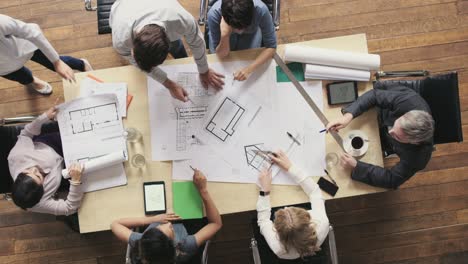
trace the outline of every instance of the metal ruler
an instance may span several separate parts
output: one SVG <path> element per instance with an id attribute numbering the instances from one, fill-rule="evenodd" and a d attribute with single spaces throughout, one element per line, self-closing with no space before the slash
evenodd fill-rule
<path id="1" fill-rule="evenodd" d="M 291 81 L 302 96 L 323 124 L 325 127 L 329 122 L 328 120 L 312 99 L 307 93 L 300 83 L 297 80 L 284 62 L 279 55 L 275 52 L 274 57 L 274 58 L 276 62 Z M 343 141 L 341 137 L 338 133 L 334 132 L 329 132 L 338 144 L 343 150 Z"/>

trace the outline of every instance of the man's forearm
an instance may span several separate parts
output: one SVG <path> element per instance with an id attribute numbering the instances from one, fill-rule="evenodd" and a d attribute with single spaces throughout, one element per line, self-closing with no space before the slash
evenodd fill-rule
<path id="1" fill-rule="evenodd" d="M 255 71 L 258 67 L 262 65 L 270 59 L 271 59 L 276 51 L 276 49 L 274 48 L 266 48 L 260 53 L 251 65 L 248 66 L 251 68 L 251 72 Z"/>
<path id="2" fill-rule="evenodd" d="M 218 56 L 222 58 L 225 57 L 229 54 L 230 50 L 230 35 L 225 35 L 227 36 L 222 36 L 220 39 L 220 41 L 216 49 L 216 53 Z"/>

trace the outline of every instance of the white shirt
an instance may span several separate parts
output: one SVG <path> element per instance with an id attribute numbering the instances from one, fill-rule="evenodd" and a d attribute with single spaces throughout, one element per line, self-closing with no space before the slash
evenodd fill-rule
<path id="1" fill-rule="evenodd" d="M 307 211 L 311 215 L 311 220 L 315 225 L 317 236 L 317 246 L 320 246 L 324 241 L 328 234 L 329 228 L 329 221 L 327 216 L 323 197 L 318 185 L 313 181 L 311 177 L 307 177 L 299 168 L 294 165 L 292 165 L 289 170 L 290 176 L 298 183 L 309 197 L 311 204 L 311 210 Z M 294 249 L 289 249 L 288 253 L 281 243 L 273 223 L 270 219 L 271 214 L 270 195 L 266 196 L 259 196 L 257 202 L 258 224 L 261 232 L 272 251 L 280 258 L 285 259 L 296 259 L 300 257 L 299 253 Z"/>
<path id="2" fill-rule="evenodd" d="M 6 75 L 15 71 L 24 66 L 27 61 L 31 59 L 35 50 L 40 49 L 51 62 L 59 61 L 59 55 L 47 40 L 37 24 L 27 23 L 17 20 L 5 15 L 0 15 L 0 76 Z"/>
<path id="3" fill-rule="evenodd" d="M 131 54 L 133 46 L 132 42 L 134 34 L 149 24 L 156 24 L 164 28 L 170 42 L 184 38 L 192 51 L 199 73 L 204 73 L 208 71 L 208 65 L 206 55 L 205 44 L 202 33 L 199 28 L 193 16 L 188 12 L 175 0 L 166 0 L 162 1 L 148 0 L 117 0 L 112 6 L 109 20 L 109 24 L 112 29 L 112 36 L 113 46 L 119 54 L 126 58 L 132 65 L 138 66 Z M 161 83 L 167 81 L 167 73 L 155 66 L 149 74 L 151 77 Z"/>
<path id="4" fill-rule="evenodd" d="M 50 120 L 43 113 L 34 121 L 26 125 L 18 137 L 17 142 L 11 151 L 8 157 L 9 168 L 13 181 L 17 179 L 18 174 L 28 168 L 35 166 L 39 166 L 44 172 L 49 174 L 44 179 L 43 185 L 44 193 L 39 203 L 32 207 L 28 211 L 58 215 L 69 215 L 75 213 L 79 208 L 83 195 L 82 186 L 71 185 L 66 200 L 60 199 L 56 200 L 52 198 L 60 186 L 62 176 L 61 172 L 63 167 L 63 158 L 47 145 L 40 142 L 35 142 L 31 139 L 35 136 L 40 134 L 42 125 Z"/>

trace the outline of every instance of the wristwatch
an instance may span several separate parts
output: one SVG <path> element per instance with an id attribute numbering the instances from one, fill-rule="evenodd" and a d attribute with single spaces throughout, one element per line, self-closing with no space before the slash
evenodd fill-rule
<path id="1" fill-rule="evenodd" d="M 261 191 L 259 192 L 260 196 L 268 196 L 270 193 L 270 191 L 264 192 L 265 191 Z"/>

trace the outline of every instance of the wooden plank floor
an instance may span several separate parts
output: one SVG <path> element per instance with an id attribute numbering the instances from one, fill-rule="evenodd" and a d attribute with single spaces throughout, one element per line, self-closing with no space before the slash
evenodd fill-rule
<path id="1" fill-rule="evenodd" d="M 438 145 L 429 166 L 396 191 L 328 201 L 326 205 L 331 223 L 335 226 L 340 263 L 358 263 L 441 264 L 468 263 L 468 142 Z M 425 69 L 434 72 L 458 71 L 464 136 L 468 139 L 468 0 L 315 0 L 282 0 L 279 42 L 286 43 L 358 33 L 367 33 L 369 52 L 381 54 L 383 70 L 402 70 Z M 114 238 L 109 231 L 86 235 L 75 234 L 51 216 L 26 213 L 18 209 L 10 202 L 0 201 L 0 263 L 124 263 L 125 246 Z M 96 69 L 108 68 L 127 64 L 111 49 L 111 35 L 97 35 L 96 12 L 85 12 L 82 0 L 0 0 L 0 13 L 30 22 L 38 23 L 59 53 L 88 59 Z M 63 97 L 61 81 L 57 75 L 33 63 L 27 63 L 36 75 L 52 84 L 55 92 L 48 98 L 29 93 L 23 87 L 4 79 L 0 79 L 0 116 L 4 117 L 43 112 L 58 97 Z M 249 220 L 254 216 L 253 212 L 223 216 L 224 227 L 214 240 L 210 252 L 210 263 L 252 263 L 249 246 L 250 232 Z M 198 19 L 198 0 L 185 0 L 181 3 Z M 388 160 L 385 165 L 390 166 L 395 160 Z"/>

